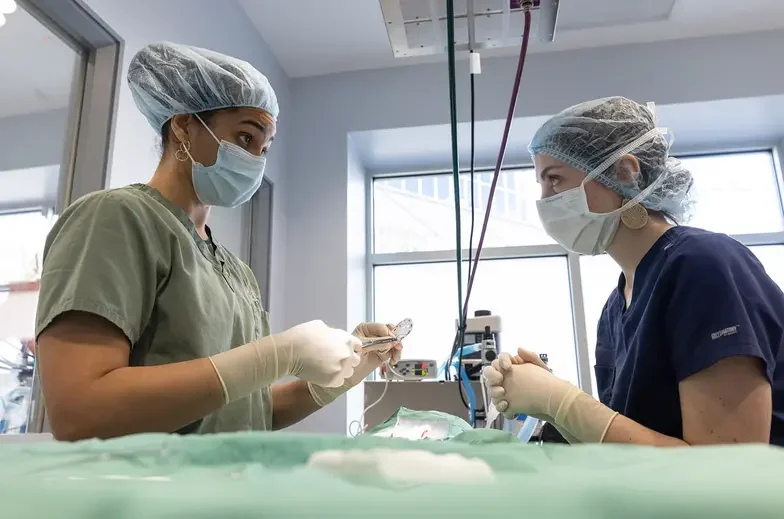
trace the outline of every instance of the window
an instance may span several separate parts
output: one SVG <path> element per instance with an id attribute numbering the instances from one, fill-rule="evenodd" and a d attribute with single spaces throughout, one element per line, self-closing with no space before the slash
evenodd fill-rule
<path id="1" fill-rule="evenodd" d="M 451 174 L 405 177 L 405 190 L 398 189 L 402 178 L 376 179 L 373 184 L 374 217 L 373 222 L 373 253 L 378 254 L 448 250 L 453 249 L 455 240 L 455 213 Z M 532 169 L 504 170 L 498 183 L 484 247 L 497 247 L 554 244 L 542 229 L 536 210 L 535 201 L 539 198 L 540 190 Z M 484 215 L 492 180 L 492 173 L 477 173 L 474 181 L 476 225 L 477 236 Z M 461 173 L 461 200 L 463 241 L 466 247 L 469 243 L 470 225 L 470 175 Z M 432 178 L 438 188 L 438 194 L 434 196 L 432 188 L 422 189 L 419 182 Z"/>
<path id="2" fill-rule="evenodd" d="M 693 218 L 688 225 L 713 231 L 733 235 L 778 232 L 784 230 L 784 223 L 773 155 L 769 152 L 758 152 L 696 157 L 681 159 L 693 174 L 697 205 Z"/>
<path id="3" fill-rule="evenodd" d="M 480 264 L 469 307 L 469 315 L 480 308 L 504 317 L 501 344 L 503 351 L 515 352 L 520 345 L 549 355 L 552 368 L 562 377 L 577 383 L 577 369 L 566 258 L 562 256 L 488 261 Z M 455 262 L 377 266 L 374 271 L 375 293 L 375 319 L 385 322 L 396 322 L 405 317 L 412 318 L 417 332 L 407 339 L 405 356 L 445 361 L 449 354 L 456 330 L 457 301 Z M 467 274 L 467 261 L 462 271 Z"/>
<path id="4" fill-rule="evenodd" d="M 4 214 L 0 214 L 0 235 L 5 243 L 9 245 L 0 256 L 0 285 L 6 285 L 13 282 L 37 280 L 39 276 L 45 239 L 53 223 L 53 219 L 46 216 L 39 211 Z"/>
<path id="5" fill-rule="evenodd" d="M 540 191 L 532 169 L 509 169 L 500 173 L 483 254 L 469 308 L 469 316 L 477 309 L 489 310 L 503 318 L 502 350 L 513 351 L 520 346 L 548 354 L 554 373 L 592 390 L 596 387 L 593 372 L 596 326 L 607 298 L 617 284 L 620 270 L 609 256 L 579 257 L 567 253 L 544 233 L 535 210 Z M 451 174 L 431 175 L 438 187 L 436 197 L 425 191 L 414 197 L 394 190 L 391 183 L 423 177 L 403 177 L 374 180 L 373 190 L 374 205 L 372 255 L 374 290 L 374 317 L 387 323 L 410 317 L 415 321 L 415 332 L 406 342 L 405 357 L 445 361 L 454 338 L 457 307 L 454 254 L 455 230 L 453 196 L 445 196 L 442 186 L 452 187 Z M 779 180 L 771 151 L 681 157 L 694 176 L 696 199 L 694 216 L 689 225 L 729 234 L 745 244 L 756 254 L 774 280 L 784 289 L 784 217 Z M 476 241 L 485 211 L 492 173 L 484 172 L 475 176 Z M 463 247 L 467 248 L 470 223 L 470 178 L 464 172 L 461 176 Z M 580 366 L 578 358 L 589 360 Z M 467 278 L 467 265 L 462 274 Z"/>
<path id="6" fill-rule="evenodd" d="M 22 348 L 29 348 L 17 325 L 32 327 L 35 315 L 34 301 L 20 294 L 11 295 L 9 282 L 14 285 L 14 291 L 30 294 L 31 290 L 19 290 L 17 283 L 38 276 L 44 238 L 53 221 L 37 210 L 27 213 L 31 208 L 52 208 L 59 213 L 72 201 L 90 192 L 105 188 L 114 129 L 116 103 L 119 92 L 117 79 L 121 73 L 121 40 L 81 2 L 33 2 L 19 2 L 18 9 L 4 19 L 5 25 L 0 31 L 0 77 L 2 81 L 2 101 L 0 105 L 0 131 L 4 137 L 0 159 L 0 235 L 4 242 L 0 249 L 0 330 L 0 375 L 0 434 L 25 432 L 29 407 L 31 428 L 26 432 L 43 432 L 44 411 L 39 384 L 32 387 L 31 370 L 16 365 L 22 358 Z M 51 63 L 46 67 L 31 67 L 30 63 Z M 27 303 L 19 304 L 19 296 Z"/>

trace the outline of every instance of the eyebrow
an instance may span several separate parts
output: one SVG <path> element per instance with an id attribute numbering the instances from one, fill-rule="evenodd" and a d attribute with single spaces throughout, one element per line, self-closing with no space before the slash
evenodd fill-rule
<path id="1" fill-rule="evenodd" d="M 270 133 L 268 127 L 263 124 L 257 121 L 249 119 L 248 119 L 241 121 L 240 124 L 248 124 L 255 127 L 260 130 L 260 131 L 266 135 L 266 134 Z"/>

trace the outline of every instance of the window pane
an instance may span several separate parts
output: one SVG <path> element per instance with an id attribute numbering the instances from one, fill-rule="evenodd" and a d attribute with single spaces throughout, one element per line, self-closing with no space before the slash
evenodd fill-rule
<path id="1" fill-rule="evenodd" d="M 6 246 L 0 256 L 0 285 L 5 285 L 13 282 L 30 281 L 37 280 L 40 276 L 43 250 L 46 236 L 52 225 L 49 220 L 40 211 L 0 215 L 0 235 Z"/>
<path id="2" fill-rule="evenodd" d="M 758 258 L 765 268 L 769 276 L 784 290 L 784 245 L 775 245 L 773 246 L 762 246 L 750 247 L 750 249 Z"/>
<path id="3" fill-rule="evenodd" d="M 436 180 L 438 187 L 438 196 L 439 200 L 446 200 L 453 199 L 452 191 L 451 178 L 446 176 L 438 176 Z"/>
<path id="4" fill-rule="evenodd" d="M 609 296 L 617 285 L 621 270 L 609 255 L 604 254 L 599 256 L 580 256 L 583 298 L 584 302 L 592 385 L 594 396 L 597 396 L 595 375 L 593 367 L 595 363 L 595 354 L 598 322 L 603 308 Z"/>
<path id="5" fill-rule="evenodd" d="M 550 365 L 558 376 L 577 383 L 577 370 L 566 259 L 561 257 L 506 260 L 488 260 L 480 263 L 469 308 L 469 316 L 477 309 L 489 310 L 503 319 L 501 340 L 503 351 L 514 352 L 520 346 L 549 356 Z M 414 331 L 406 340 L 403 357 L 433 359 L 441 363 L 446 360 L 454 339 L 457 312 L 456 269 L 454 263 L 438 263 L 386 266 L 374 267 L 375 319 L 381 322 L 396 322 L 406 317 L 414 320 Z M 462 271 L 467 277 L 467 264 Z M 412 287 L 416 294 L 405 288 Z"/>
<path id="6" fill-rule="evenodd" d="M 755 152 L 684 158 L 683 163 L 693 174 L 696 199 L 695 214 L 689 225 L 727 234 L 744 234 L 784 231 L 784 221 L 781 208 L 773 158 L 771 152 Z"/>
<path id="7" fill-rule="evenodd" d="M 596 331 L 601 312 L 610 294 L 616 288 L 621 268 L 607 255 L 600 256 L 582 256 L 580 259 L 581 265 L 582 283 L 591 368 L 595 363 Z M 784 289 L 784 245 L 776 245 L 774 246 L 757 246 L 749 248 L 759 259 L 764 266 L 768 274 L 778 285 Z M 595 375 L 592 368 L 591 372 L 593 392 L 596 393 Z"/>
<path id="8" fill-rule="evenodd" d="M 388 253 L 455 249 L 455 218 L 453 197 L 445 197 L 441 188 L 452 184 L 451 176 L 446 174 L 435 176 L 439 189 L 438 200 L 422 195 L 415 189 L 407 189 L 405 194 L 389 189 L 389 180 L 374 180 L 374 244 L 376 253 Z M 507 191 L 500 179 L 494 200 L 494 208 L 488 225 L 485 247 L 515 246 L 554 243 L 542 229 L 536 209 L 535 202 L 541 193 L 532 169 L 503 171 L 501 175 L 512 177 L 505 185 L 515 187 L 514 191 Z M 470 186 L 468 174 L 461 174 L 461 186 L 463 247 L 467 247 L 470 224 Z M 481 222 L 484 216 L 492 173 L 476 174 L 475 183 L 477 221 Z M 415 184 L 420 177 L 413 177 L 406 180 L 406 185 Z M 502 201 L 506 193 L 511 198 L 506 202 Z"/>
<path id="9" fill-rule="evenodd" d="M 432 177 L 430 178 L 422 178 L 422 193 L 424 197 L 429 198 L 433 198 L 435 195 L 435 191 L 436 179 Z"/>

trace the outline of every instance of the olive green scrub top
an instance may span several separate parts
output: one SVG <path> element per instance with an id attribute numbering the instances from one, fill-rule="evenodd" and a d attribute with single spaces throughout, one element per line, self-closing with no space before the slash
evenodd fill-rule
<path id="1" fill-rule="evenodd" d="M 152 366 L 205 358 L 269 334 L 268 315 L 261 306 L 259 289 L 251 269 L 217 242 L 203 240 L 184 211 L 163 197 L 157 190 L 145 185 L 132 186 L 92 193 L 71 204 L 57 221 L 46 240 L 36 326 L 36 337 L 59 315 L 71 311 L 83 311 L 100 316 L 117 326 L 127 337 L 131 346 L 129 366 Z M 231 404 L 182 429 L 180 433 L 209 433 L 272 429 L 272 401 L 269 388 L 265 388 Z"/>

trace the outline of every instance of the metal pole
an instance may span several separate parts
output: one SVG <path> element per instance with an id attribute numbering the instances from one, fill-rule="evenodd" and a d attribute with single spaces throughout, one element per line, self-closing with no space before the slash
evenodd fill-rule
<path id="1" fill-rule="evenodd" d="M 45 418 L 45 410 L 41 388 L 40 379 L 37 360 L 34 364 L 33 384 L 31 393 L 30 408 L 28 414 L 27 426 L 26 433 L 42 433 L 44 428 Z"/>
<path id="2" fill-rule="evenodd" d="M 473 52 L 475 48 L 476 39 L 475 32 L 475 19 L 474 0 L 467 0 L 467 16 L 468 38 L 468 45 L 469 51 Z"/>
<path id="3" fill-rule="evenodd" d="M 571 253 L 567 255 L 567 260 L 572 307 L 575 342 L 575 350 L 577 362 L 579 387 L 588 394 L 593 394 L 592 386 L 590 358 L 585 313 L 585 308 L 583 295 L 580 262 L 578 255 Z"/>

